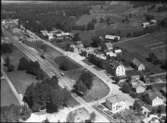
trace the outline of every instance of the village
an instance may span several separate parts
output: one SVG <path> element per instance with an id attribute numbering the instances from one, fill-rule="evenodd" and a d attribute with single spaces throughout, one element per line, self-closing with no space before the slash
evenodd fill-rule
<path id="1" fill-rule="evenodd" d="M 112 32 L 97 36 L 93 38 L 91 44 L 87 45 L 83 42 L 78 33 L 67 31 L 57 28 L 52 28 L 52 30 L 42 30 L 37 34 L 21 24 L 19 19 L 4 19 L 0 22 L 3 25 L 2 30 L 4 35 L 1 44 L 11 44 L 11 36 L 16 41 L 12 44 L 19 50 L 29 59 L 34 62 L 39 62 L 39 66 L 43 72 L 47 74 L 51 78 L 57 75 L 57 78 L 60 82 L 60 87 L 67 90 L 76 101 L 80 103 L 72 107 L 67 107 L 64 109 L 69 111 L 62 112 L 60 111 L 61 116 L 57 115 L 57 119 L 50 114 L 43 117 L 43 123 L 46 119 L 52 122 L 56 120 L 59 122 L 63 113 L 66 113 L 68 121 L 71 122 L 102 122 L 103 118 L 110 122 L 120 122 L 126 123 L 130 122 L 153 123 L 166 123 L 166 70 L 162 66 L 160 60 L 150 51 L 148 57 L 143 57 L 139 52 L 131 52 L 131 49 L 124 47 L 124 43 L 131 42 L 139 39 L 151 34 L 155 34 L 152 28 L 159 26 L 159 21 L 155 19 L 151 19 L 148 21 L 141 22 L 140 25 L 143 30 L 144 34 L 137 36 L 123 38 L 119 33 Z M 84 99 L 85 94 L 84 89 L 79 89 L 75 92 L 73 92 L 74 84 L 72 84 L 74 80 L 67 78 L 66 70 L 58 69 L 54 58 L 51 58 L 56 54 L 55 52 L 61 53 L 64 57 L 69 59 L 83 67 L 84 70 L 88 71 L 102 81 L 109 90 L 109 91 L 104 97 L 89 97 L 93 99 L 90 102 Z M 7 65 L 6 58 L 9 57 L 4 54 L 1 58 L 3 69 L 1 73 L 1 80 L 6 81 L 7 76 L 15 68 L 11 65 Z M 19 92 L 19 99 L 23 105 L 27 105 L 23 99 L 25 95 Z M 57 45 L 59 42 L 67 43 L 63 48 Z M 31 117 L 30 119 L 25 122 L 31 122 Z M 65 65 L 61 68 L 67 69 Z M 65 122 L 63 118 L 61 122 Z M 15 87 L 19 86 L 14 84 Z M 75 68 L 76 70 L 81 68 Z M 16 95 L 18 93 L 16 89 Z"/>

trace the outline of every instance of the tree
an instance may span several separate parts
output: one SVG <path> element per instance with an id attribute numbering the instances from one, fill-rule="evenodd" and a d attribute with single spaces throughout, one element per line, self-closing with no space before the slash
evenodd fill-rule
<path id="1" fill-rule="evenodd" d="M 12 53 L 13 49 L 13 45 L 10 43 L 2 43 L 1 46 L 1 53 L 4 54 L 8 53 Z"/>
<path id="2" fill-rule="evenodd" d="M 130 84 L 125 82 L 122 87 L 121 90 L 125 93 L 129 93 L 132 88 L 131 88 Z"/>
<path id="3" fill-rule="evenodd" d="M 49 121 L 47 117 L 44 121 L 41 122 L 43 123 L 49 123 Z"/>
<path id="4" fill-rule="evenodd" d="M 145 20 L 147 21 L 151 21 L 149 20 L 154 19 L 154 16 L 153 15 L 145 14 Z"/>
<path id="5" fill-rule="evenodd" d="M 95 112 L 92 112 L 90 115 L 90 120 L 93 121 L 95 120 L 96 116 Z"/>
<path id="6" fill-rule="evenodd" d="M 62 62 L 59 67 L 61 70 L 66 71 L 68 70 L 68 65 L 64 62 Z"/>
<path id="7" fill-rule="evenodd" d="M 31 110 L 29 109 L 27 105 L 23 105 L 21 109 L 21 111 L 20 115 L 21 119 L 25 120 L 29 118 L 31 114 Z"/>
<path id="8" fill-rule="evenodd" d="M 10 66 L 10 58 L 7 56 L 4 61 L 5 61 L 5 66 L 8 66 L 6 67 Z"/>
<path id="9" fill-rule="evenodd" d="M 79 80 L 77 81 L 82 81 L 86 86 L 88 89 L 92 89 L 91 88 L 93 84 L 92 81 L 93 83 L 93 78 L 91 74 L 87 72 L 83 72 L 80 76 Z"/>
<path id="10" fill-rule="evenodd" d="M 22 57 L 19 61 L 18 70 L 26 70 L 28 66 L 29 62 L 28 61 L 25 57 Z"/>
<path id="11" fill-rule="evenodd" d="M 80 41 L 79 33 L 75 33 L 73 37 L 73 41 L 75 42 Z"/>
<path id="12" fill-rule="evenodd" d="M 41 111 L 39 110 L 46 109 L 46 111 L 50 113 L 55 112 L 57 112 L 59 108 L 63 106 L 67 106 L 68 102 L 71 97 L 70 93 L 65 89 L 60 88 L 58 85 L 58 80 L 56 76 L 52 77 L 54 78 L 44 80 L 40 83 L 35 84 L 31 84 L 26 90 L 23 100 L 27 103 L 32 110 L 34 112 Z"/>
<path id="13" fill-rule="evenodd" d="M 82 96 L 87 92 L 87 88 L 85 84 L 81 81 L 77 81 L 75 85 L 73 86 L 74 90 L 74 92 L 75 92 L 80 95 Z"/>

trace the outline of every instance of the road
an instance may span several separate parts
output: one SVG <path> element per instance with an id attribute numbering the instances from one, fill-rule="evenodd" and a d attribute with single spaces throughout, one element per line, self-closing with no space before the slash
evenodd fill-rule
<path id="1" fill-rule="evenodd" d="M 45 59 L 42 59 L 38 53 L 33 49 L 24 44 L 20 42 L 19 42 L 18 38 L 17 38 L 4 29 L 3 31 L 5 32 L 6 36 L 8 36 L 10 40 L 12 40 L 14 45 L 22 52 L 31 60 L 34 61 L 38 61 L 40 65 L 44 72 L 46 72 L 46 73 L 50 78 L 55 75 L 56 75 L 56 74 L 60 76 L 58 70 L 49 62 Z M 97 116 L 97 117 L 101 117 L 99 118 L 103 120 L 100 122 L 108 122 L 110 121 L 94 109 L 91 105 L 95 104 L 96 103 L 98 102 L 96 101 L 89 103 L 87 102 L 82 98 L 74 94 L 72 94 L 73 98 L 81 104 L 81 107 L 83 107 L 87 109 L 87 110 L 91 112 L 95 112 Z M 59 77 L 59 84 L 62 88 L 66 87 L 69 90 L 71 90 L 71 86 L 68 85 L 69 81 L 68 81 L 64 79 Z M 76 109 L 75 107 L 74 109 Z"/>
<path id="2" fill-rule="evenodd" d="M 117 43 L 111 43 L 114 45 L 120 44 L 131 41 L 131 40 L 135 40 L 146 36 L 150 35 L 150 33 L 146 33 L 146 34 L 136 37 L 130 38 L 131 39 L 126 39 L 121 41 L 115 42 Z"/>
<path id="3" fill-rule="evenodd" d="M 128 101 L 128 104 L 131 105 L 133 104 L 134 100 L 132 97 L 127 94 L 126 94 L 119 90 L 119 86 L 112 83 L 114 81 L 107 75 L 106 75 L 105 71 L 99 71 L 95 69 L 92 65 L 89 65 L 84 62 L 81 60 L 79 55 L 78 54 L 70 53 L 72 52 L 67 52 L 62 49 L 61 49 L 58 47 L 47 41 L 40 38 L 38 39 L 40 40 L 45 44 L 51 47 L 57 51 L 68 57 L 68 58 L 81 65 L 81 66 L 89 71 L 95 75 L 100 79 L 108 86 L 110 90 L 108 94 L 104 97 L 96 101 L 91 102 L 89 103 L 85 102 L 82 98 L 78 97 L 77 100 L 78 101 L 83 103 L 81 104 L 88 105 L 86 104 L 91 105 L 93 105 L 97 103 L 103 102 L 110 96 L 114 94 L 115 95 L 121 95 L 125 97 Z M 65 83 L 68 87 L 68 83 L 65 82 Z"/>

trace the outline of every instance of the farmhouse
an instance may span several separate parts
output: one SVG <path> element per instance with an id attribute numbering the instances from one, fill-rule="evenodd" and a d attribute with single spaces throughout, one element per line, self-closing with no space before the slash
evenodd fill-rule
<path id="1" fill-rule="evenodd" d="M 138 59 L 134 58 L 132 61 L 132 64 L 136 67 L 138 71 L 142 71 L 146 69 L 144 64 L 140 61 Z"/>
<path id="2" fill-rule="evenodd" d="M 120 40 L 120 36 L 110 35 L 105 35 L 105 39 L 108 40 L 112 40 L 119 41 Z"/>
<path id="3" fill-rule="evenodd" d="M 117 66 L 115 71 L 115 75 L 118 77 L 125 77 L 126 75 L 126 73 L 125 68 L 123 64 L 121 64 Z"/>
<path id="4" fill-rule="evenodd" d="M 124 100 L 124 98 L 120 95 L 112 95 L 112 96 L 106 99 L 106 106 L 113 112 L 111 113 L 116 113 L 124 110 L 129 108 L 130 107 L 126 104 L 126 100 Z"/>

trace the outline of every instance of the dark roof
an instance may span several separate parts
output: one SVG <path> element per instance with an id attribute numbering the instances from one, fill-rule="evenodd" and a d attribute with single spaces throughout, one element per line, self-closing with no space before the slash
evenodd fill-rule
<path id="1" fill-rule="evenodd" d="M 143 101 L 141 99 L 137 99 L 134 101 L 138 103 L 136 104 L 139 104 L 141 108 L 143 106 L 147 108 L 147 109 L 151 111 L 152 109 L 152 107 L 151 106 L 147 104 Z"/>
<path id="2" fill-rule="evenodd" d="M 127 76 L 130 76 L 138 75 L 142 74 L 138 71 L 136 70 L 132 70 L 130 71 L 126 71 Z"/>
<path id="3" fill-rule="evenodd" d="M 154 91 L 150 89 L 151 90 L 147 90 L 146 93 L 148 96 L 148 97 L 151 101 L 157 97 L 157 96 L 161 98 L 162 98 L 162 96 L 160 92 L 156 90 L 154 90 Z"/>

